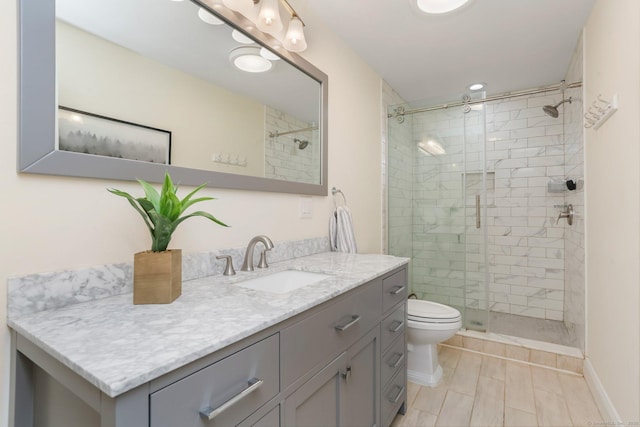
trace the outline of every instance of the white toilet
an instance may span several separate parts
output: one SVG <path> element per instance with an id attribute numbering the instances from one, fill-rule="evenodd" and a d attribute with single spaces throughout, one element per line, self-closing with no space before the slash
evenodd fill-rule
<path id="1" fill-rule="evenodd" d="M 460 329 L 462 324 L 460 312 L 454 308 L 438 303 L 422 300 L 408 299 L 408 379 L 415 383 L 431 387 L 435 387 L 441 379 L 443 371 L 438 361 L 437 344 L 450 338 Z"/>

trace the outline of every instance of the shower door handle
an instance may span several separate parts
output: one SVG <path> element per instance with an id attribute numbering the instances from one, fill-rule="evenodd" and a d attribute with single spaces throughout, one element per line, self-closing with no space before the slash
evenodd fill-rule
<path id="1" fill-rule="evenodd" d="M 481 216 L 480 211 L 481 213 L 480 206 L 480 195 L 476 193 L 476 228 L 478 228 L 478 230 L 481 226 Z"/>

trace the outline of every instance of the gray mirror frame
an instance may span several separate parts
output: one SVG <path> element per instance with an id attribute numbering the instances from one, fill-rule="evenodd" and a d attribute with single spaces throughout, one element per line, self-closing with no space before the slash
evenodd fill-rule
<path id="1" fill-rule="evenodd" d="M 327 196 L 328 121 L 328 76 L 298 55 L 283 50 L 272 51 L 321 84 L 320 132 L 321 148 L 321 184 L 310 184 L 217 172 L 169 165 L 163 165 L 130 160 L 88 155 L 78 153 L 56 150 L 56 122 L 57 118 L 55 46 L 55 0 L 19 0 L 19 111 L 18 172 L 40 174 L 122 180 L 143 179 L 152 182 L 162 182 L 166 170 L 179 184 L 196 186 L 206 182 L 208 187 Z M 207 8 L 230 25 L 250 36 L 266 47 L 272 44 L 273 38 L 256 30 L 244 30 L 253 27 L 252 23 L 241 15 L 226 9 L 213 9 L 201 1 L 193 0 L 197 4 Z"/>

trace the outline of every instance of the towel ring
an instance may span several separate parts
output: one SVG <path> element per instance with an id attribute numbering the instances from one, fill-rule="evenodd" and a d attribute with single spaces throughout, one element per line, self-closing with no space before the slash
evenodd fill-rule
<path id="1" fill-rule="evenodd" d="M 337 207 L 336 196 L 338 193 L 343 196 L 344 204 L 345 206 L 347 204 L 346 197 L 343 192 L 335 187 L 334 186 L 331 190 L 334 200 L 334 206 Z"/>

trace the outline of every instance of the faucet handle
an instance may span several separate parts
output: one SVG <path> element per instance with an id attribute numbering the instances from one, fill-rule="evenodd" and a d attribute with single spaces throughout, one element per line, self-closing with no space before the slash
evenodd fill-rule
<path id="1" fill-rule="evenodd" d="M 227 276 L 234 275 L 236 274 L 235 270 L 233 266 L 232 256 L 228 255 L 223 255 L 219 256 L 216 256 L 216 259 L 226 259 L 226 264 L 225 269 L 223 275 Z"/>
<path id="2" fill-rule="evenodd" d="M 257 267 L 260 268 L 267 268 L 269 267 L 267 262 L 266 255 L 267 251 L 271 249 L 266 249 L 262 251 L 261 252 L 260 259 Z"/>

